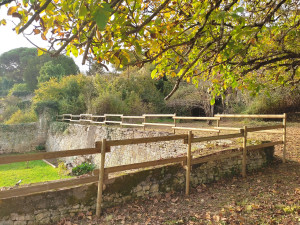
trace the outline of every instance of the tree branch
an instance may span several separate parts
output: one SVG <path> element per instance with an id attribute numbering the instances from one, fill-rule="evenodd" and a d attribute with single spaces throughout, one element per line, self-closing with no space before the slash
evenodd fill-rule
<path id="1" fill-rule="evenodd" d="M 165 2 L 158 7 L 153 14 L 144 21 L 140 26 L 136 27 L 136 29 L 126 32 L 126 35 L 128 35 L 139 32 L 142 28 L 150 22 L 170 1 L 171 0 L 165 0 Z"/>
<path id="2" fill-rule="evenodd" d="M 21 27 L 18 33 L 18 34 L 22 33 L 24 30 L 28 28 L 28 27 L 35 19 L 42 11 L 46 9 L 49 4 L 50 4 L 52 0 L 47 0 L 43 6 L 38 9 L 35 13 L 22 28 Z"/>
<path id="3" fill-rule="evenodd" d="M 8 4 L 14 1 L 15 0 L 5 0 L 1 2 L 0 1 L 0 6 L 7 4 Z"/>
<path id="4" fill-rule="evenodd" d="M 164 99 L 164 100 L 168 100 L 177 90 L 179 87 L 179 85 L 183 78 L 190 69 L 199 59 L 204 51 L 208 49 L 213 43 L 214 42 L 209 42 L 198 54 L 196 58 L 188 65 L 182 74 L 177 80 L 172 90 Z"/>

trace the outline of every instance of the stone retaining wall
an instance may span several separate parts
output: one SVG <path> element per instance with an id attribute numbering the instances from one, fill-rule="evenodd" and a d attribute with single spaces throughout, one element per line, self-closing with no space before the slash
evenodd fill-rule
<path id="1" fill-rule="evenodd" d="M 0 154 L 19 153 L 24 153 L 28 152 L 35 151 L 37 146 L 45 143 L 46 139 L 42 132 L 39 128 L 38 123 L 30 123 L 26 124 L 6 125 L 0 124 Z"/>
<path id="2" fill-rule="evenodd" d="M 92 125 L 70 124 L 66 126 L 66 123 L 56 122 L 51 124 L 46 144 L 46 148 L 48 152 L 56 151 L 87 148 L 95 147 L 95 141 L 101 141 L 104 137 L 108 140 L 119 140 L 137 138 L 174 135 L 173 133 L 167 132 L 149 130 L 145 130 L 133 128 L 123 128 L 111 126 L 98 126 Z M 167 158 L 176 157 L 186 153 L 187 149 L 187 145 L 181 140 L 175 141 L 168 141 L 151 143 L 134 145 L 117 146 L 111 147 L 111 152 L 106 155 L 106 160 L 105 165 L 108 167 L 157 160 Z M 92 155 L 88 156 L 77 156 L 64 158 L 65 163 L 70 163 L 74 166 L 78 165 L 86 161 L 98 164 L 100 159 L 100 155 Z M 204 149 L 206 144 L 193 143 L 193 148 L 200 149 Z M 233 143 L 229 140 L 221 140 L 217 143 Z"/>
<path id="3" fill-rule="evenodd" d="M 90 185 L 77 187 L 69 189 L 53 191 L 54 192 L 41 193 L 23 197 L 18 197 L 0 200 L 0 225 L 13 225 L 46 224 L 53 223 L 63 217 L 68 216 L 73 216 L 78 213 L 85 213 L 89 215 L 95 211 L 97 187 L 95 183 Z M 177 164 L 158 168 L 149 169 L 120 176 L 112 179 L 105 185 L 103 207 L 105 208 L 135 199 L 145 197 L 150 195 L 152 196 L 171 191 L 184 191 L 185 187 L 185 171 L 182 166 Z M 240 174 L 241 170 L 241 157 L 238 156 L 209 162 L 192 165 L 191 186 L 196 188 L 199 184 L 212 182 L 222 178 Z M 274 149 L 273 147 L 252 151 L 248 153 L 247 166 L 248 171 L 258 169 L 271 162 L 273 158 Z M 240 149 L 235 149 L 231 150 L 227 150 L 226 153 L 230 152 L 241 151 Z M 219 154 L 220 156 L 226 152 L 219 152 L 211 155 Z"/>

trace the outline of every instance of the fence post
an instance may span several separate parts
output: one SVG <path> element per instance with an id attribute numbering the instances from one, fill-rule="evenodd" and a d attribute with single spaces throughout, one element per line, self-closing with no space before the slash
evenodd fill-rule
<path id="1" fill-rule="evenodd" d="M 146 122 L 146 116 L 144 114 L 144 122 L 145 124 Z M 145 132 L 145 127 L 146 125 L 144 124 L 144 127 L 143 128 Z"/>
<path id="2" fill-rule="evenodd" d="M 176 126 L 176 120 L 175 116 L 176 118 L 176 113 L 175 113 L 173 118 L 174 120 L 174 127 L 177 127 Z M 174 128 L 174 134 L 176 134 L 176 129 Z"/>
<path id="3" fill-rule="evenodd" d="M 217 120 L 217 127 L 221 126 L 220 125 L 220 120 Z M 220 135 L 220 131 L 219 129 L 217 135 L 219 136 Z M 220 118 L 219 117 L 219 119 L 220 119 Z"/>
<path id="4" fill-rule="evenodd" d="M 101 213 L 102 194 L 103 192 L 104 174 L 105 159 L 106 147 L 106 139 L 102 139 L 101 154 L 101 159 L 100 166 L 99 177 L 98 190 L 97 199 L 96 212 L 96 216 L 99 217 Z"/>
<path id="5" fill-rule="evenodd" d="M 186 176 L 186 195 L 189 195 L 190 180 L 191 166 L 191 157 L 192 159 L 191 152 L 192 136 L 193 136 L 192 131 L 189 131 L 188 134 L 188 142 L 187 155 L 187 159 Z"/>
<path id="6" fill-rule="evenodd" d="M 283 126 L 283 163 L 286 163 L 286 123 L 287 117 L 286 113 L 284 113 L 283 124 L 284 128 Z"/>
<path id="7" fill-rule="evenodd" d="M 242 176 L 245 177 L 246 177 L 246 173 L 247 161 L 247 126 L 244 126 L 243 130 L 244 129 L 243 145 L 243 151 L 242 166 Z"/>

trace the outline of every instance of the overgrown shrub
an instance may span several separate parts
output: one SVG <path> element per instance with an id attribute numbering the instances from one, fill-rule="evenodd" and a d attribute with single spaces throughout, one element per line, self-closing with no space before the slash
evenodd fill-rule
<path id="1" fill-rule="evenodd" d="M 87 101 L 84 97 L 84 93 L 85 89 L 84 88 L 86 84 L 90 78 L 86 77 L 83 75 L 72 75 L 70 76 L 62 77 L 60 81 L 56 79 L 51 79 L 48 81 L 40 84 L 39 88 L 35 92 L 36 95 L 33 100 L 35 105 L 41 102 L 57 102 L 59 111 L 60 114 L 67 113 L 78 114 L 86 112 L 87 107 L 85 103 Z"/>
<path id="2" fill-rule="evenodd" d="M 46 149 L 45 145 L 41 144 L 35 147 L 37 148 L 34 148 L 38 151 L 44 151 Z"/>
<path id="3" fill-rule="evenodd" d="M 57 101 L 53 100 L 43 100 L 45 101 L 40 101 L 35 103 L 33 107 L 35 112 L 39 115 L 39 114 L 43 113 L 44 109 L 47 108 L 53 109 L 53 110 L 58 112 L 59 108 L 59 103 Z"/>
<path id="4" fill-rule="evenodd" d="M 37 117 L 33 110 L 27 111 L 23 111 L 19 109 L 19 110 L 14 113 L 10 118 L 9 120 L 5 121 L 5 124 L 14 124 L 25 123 L 36 122 L 38 118 Z"/>
<path id="5" fill-rule="evenodd" d="M 25 83 L 20 83 L 18 84 L 14 84 L 12 88 L 9 91 L 8 95 L 11 96 L 11 95 L 19 97 L 24 96 L 25 96 L 32 93 L 29 89 Z"/>
<path id="6" fill-rule="evenodd" d="M 269 92 L 263 92 L 257 96 L 251 98 L 251 100 L 247 102 L 247 107 L 245 112 L 251 114 L 277 114 L 300 111 L 300 90 L 299 88 L 292 91 L 290 89 L 286 88 L 282 87 L 284 88 L 277 89 Z"/>
<path id="7" fill-rule="evenodd" d="M 82 164 L 77 166 L 72 169 L 72 175 L 76 176 L 80 176 L 81 175 L 86 174 L 94 170 L 96 166 L 94 164 L 88 163 L 82 163 Z"/>

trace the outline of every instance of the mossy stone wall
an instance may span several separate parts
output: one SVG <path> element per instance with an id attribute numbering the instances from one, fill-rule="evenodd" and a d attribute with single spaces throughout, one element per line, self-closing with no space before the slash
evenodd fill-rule
<path id="1" fill-rule="evenodd" d="M 90 185 L 77 187 L 68 189 L 36 194 L 28 196 L 5 199 L 0 200 L 0 225 L 9 224 L 22 224 L 26 225 L 33 224 L 51 224 L 66 216 L 73 216 L 77 213 L 95 212 L 96 203 L 97 187 L 95 183 Z M 103 207 L 106 208 L 139 198 L 144 198 L 148 196 L 154 196 L 165 192 L 174 191 L 180 191 L 184 192 L 185 186 L 185 170 L 180 164 L 175 165 L 170 165 L 162 167 L 149 169 L 122 175 L 108 180 L 105 185 L 103 201 Z M 241 167 L 242 161 L 240 156 L 234 157 L 192 165 L 191 186 L 196 187 L 203 183 L 209 183 L 227 177 L 241 174 Z M 249 152 L 247 160 L 247 170 L 249 171 L 261 168 L 270 163 L 273 157 L 274 148 L 267 148 Z M 232 149 L 231 151 L 242 151 L 239 149 Z M 220 156 L 226 152 L 218 152 Z"/>

